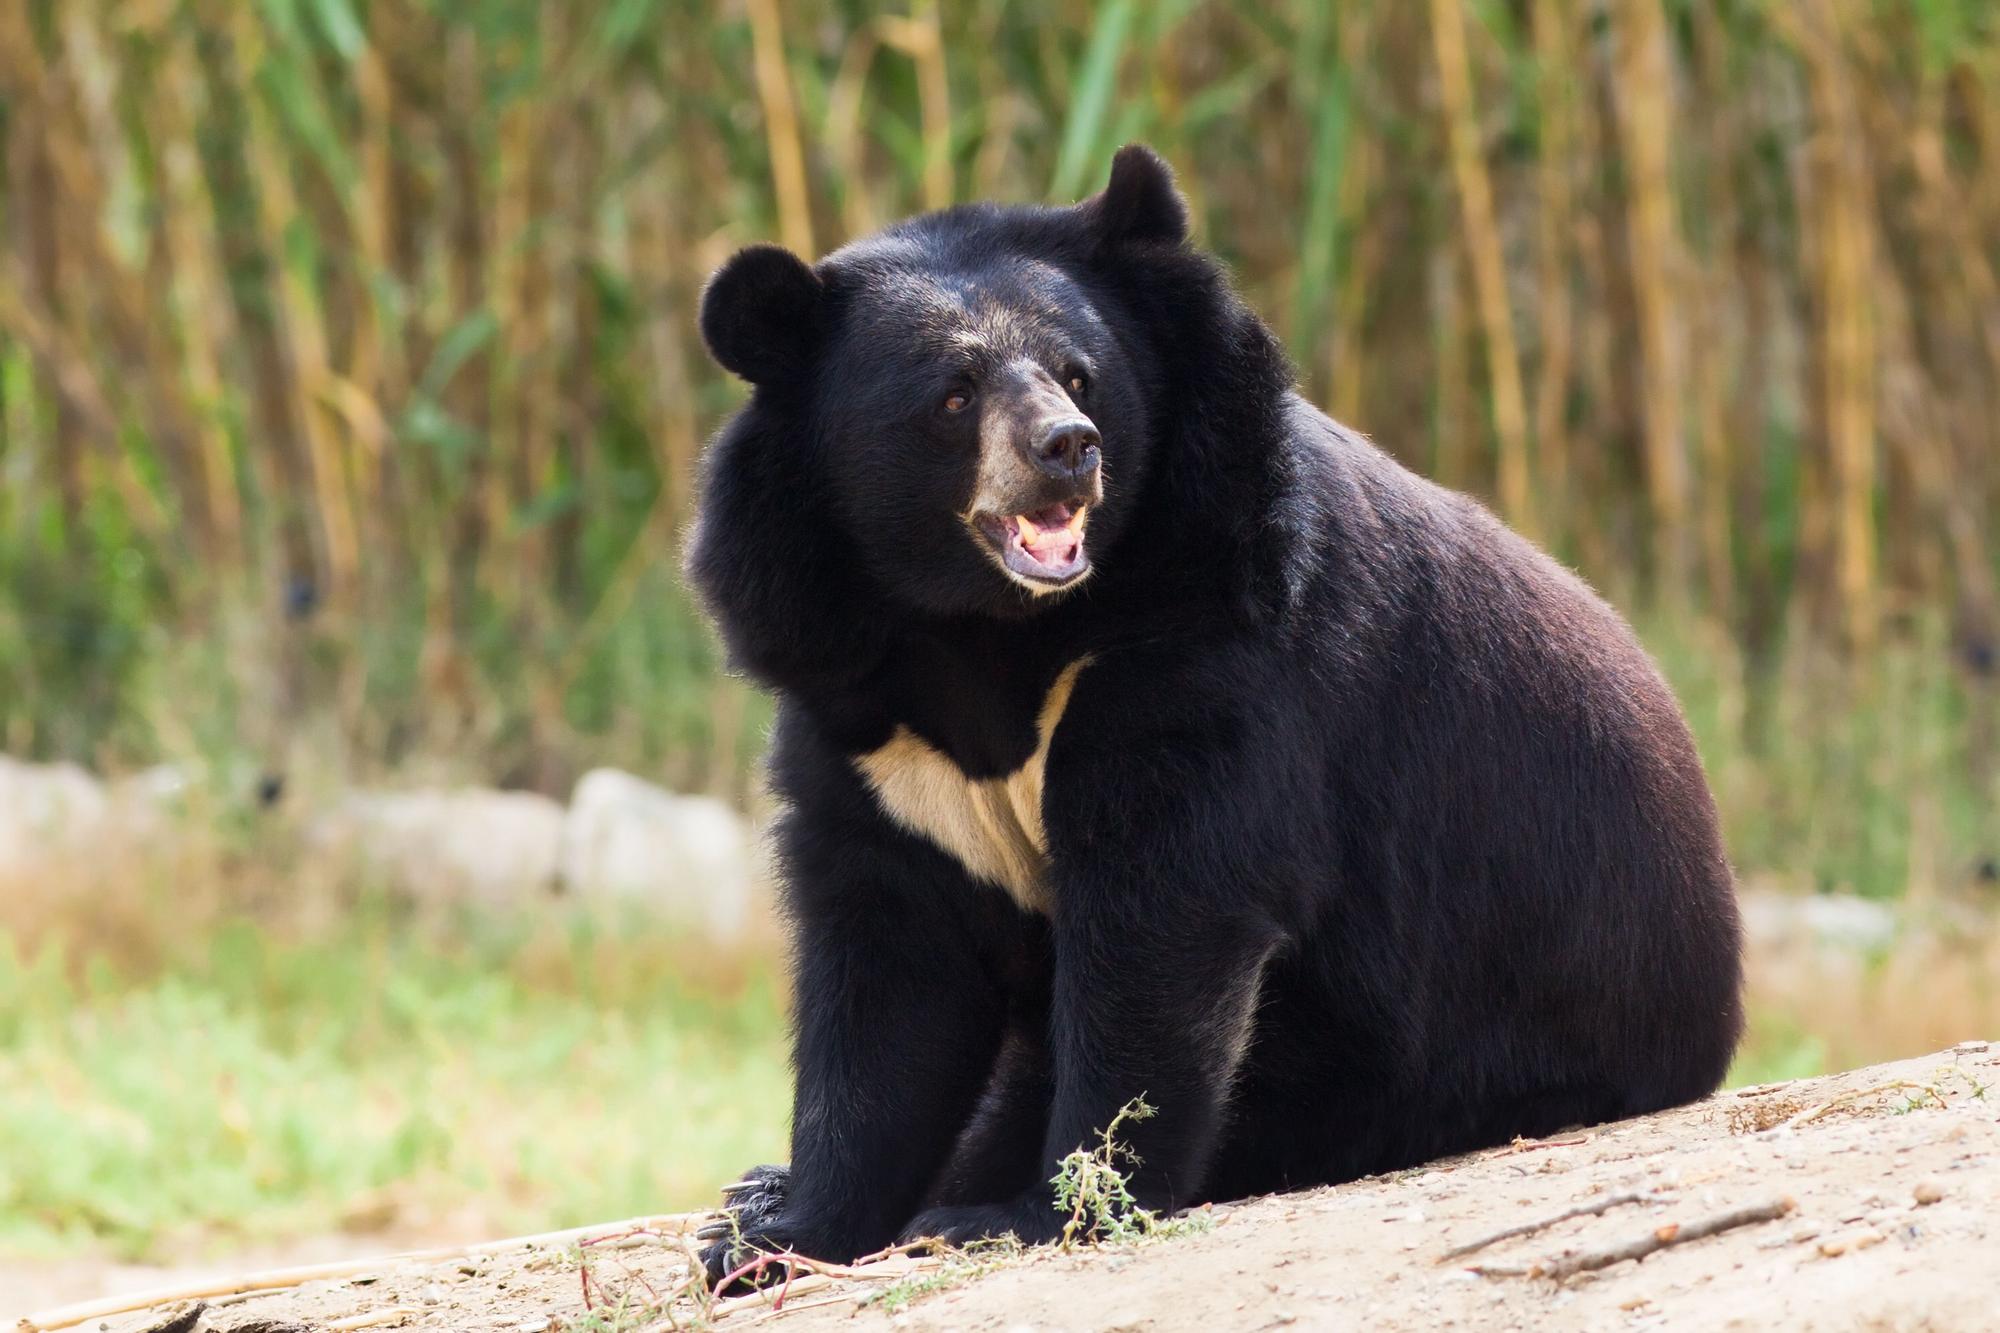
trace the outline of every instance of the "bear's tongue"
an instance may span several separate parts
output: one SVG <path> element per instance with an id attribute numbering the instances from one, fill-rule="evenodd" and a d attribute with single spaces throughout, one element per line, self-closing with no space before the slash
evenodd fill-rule
<path id="1" fill-rule="evenodd" d="M 1082 508 L 1072 511 L 1070 506 L 1059 504 L 1028 514 L 1015 515 L 1014 519 L 1020 544 L 1037 562 L 1053 569 L 1066 567 L 1074 562 L 1081 544 Z"/>

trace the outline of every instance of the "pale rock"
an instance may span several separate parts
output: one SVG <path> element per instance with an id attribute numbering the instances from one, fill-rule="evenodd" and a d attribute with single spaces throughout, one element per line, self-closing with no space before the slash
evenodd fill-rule
<path id="1" fill-rule="evenodd" d="M 1894 942 L 1899 926 L 1898 914 L 1888 905 L 1853 895 L 1797 895 L 1766 891 L 1750 891 L 1739 895 L 1746 939 L 1752 950 L 1770 951 L 1799 946 L 1864 952 L 1884 948 Z"/>
<path id="2" fill-rule="evenodd" d="M 383 888 L 419 901 L 465 903 L 502 908 L 524 906 L 553 892 L 565 815 L 561 804 L 538 794 L 471 789 L 360 792 L 349 794 L 311 825 L 307 839 L 326 854 L 346 856 Z"/>
<path id="3" fill-rule="evenodd" d="M 574 790 L 561 838 L 560 881 L 566 890 L 585 902 L 633 901 L 702 928 L 714 940 L 728 940 L 740 937 L 749 921 L 754 864 L 753 842 L 744 819 L 726 803 L 709 797 L 676 794 L 622 771 L 606 768 L 586 773 Z"/>
<path id="4" fill-rule="evenodd" d="M 0 755 L 0 878 L 33 873 L 98 841 L 109 820 L 111 803 L 103 785 L 83 769 L 70 763 L 31 764 Z"/>

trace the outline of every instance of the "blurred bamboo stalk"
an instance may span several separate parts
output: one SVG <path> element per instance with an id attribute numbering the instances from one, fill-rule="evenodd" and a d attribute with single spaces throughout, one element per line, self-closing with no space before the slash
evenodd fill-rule
<path id="1" fill-rule="evenodd" d="M 1875 334 L 1870 283 L 1873 267 L 1873 225 L 1866 166 L 1855 120 L 1855 101 L 1840 40 L 1840 20 L 1831 0 L 1809 0 L 1792 17 L 1806 68 L 1813 129 L 1808 142 L 1808 190 L 1816 205 L 1811 211 L 1810 237 L 1815 258 L 1814 285 L 1819 307 L 1818 374 L 1827 450 L 1826 499 L 1831 508 L 1832 595 L 1838 600 L 1835 616 L 1849 646 L 1862 650 L 1872 645 L 1876 631 L 1875 584 Z"/>
<path id="2" fill-rule="evenodd" d="M 935 5 L 924 5 L 913 17 L 883 15 L 859 27 L 847 42 L 828 91 L 824 138 L 842 179 L 842 219 L 849 237 L 872 231 L 878 222 L 864 183 L 868 174 L 863 148 L 861 108 L 876 52 L 885 46 L 910 58 L 916 70 L 919 93 L 922 143 L 921 179 L 923 207 L 933 209 L 947 207 L 955 197 L 951 156 L 951 111 L 944 42 Z"/>
<path id="3" fill-rule="evenodd" d="M 1660 590 L 1671 598 L 1685 591 L 1688 567 L 1687 548 L 1688 472 L 1683 434 L 1683 385 L 1675 281 L 1678 265 L 1669 148 L 1671 133 L 1671 80 L 1667 33 L 1659 0 L 1619 0 L 1613 11 L 1617 42 L 1615 91 L 1621 154 L 1627 175 L 1627 248 L 1639 351 L 1640 402 L 1655 579 Z"/>
<path id="4" fill-rule="evenodd" d="M 295 243 L 309 225 L 295 198 L 289 162 L 265 90 L 247 89 L 247 151 L 256 176 L 258 213 L 277 283 L 276 321 L 290 397 L 290 414 L 305 442 L 304 470 L 311 488 L 324 550 L 327 596 L 339 605 L 351 608 L 358 570 L 359 546 L 352 500 L 347 487 L 345 465 L 321 399 L 331 379 L 323 315 L 306 261 L 295 253 Z M 234 32 L 240 56 L 253 71 L 262 65 L 266 54 L 261 31 L 247 10 L 238 10 Z"/>
<path id="5" fill-rule="evenodd" d="M 1719 31 L 1709 28 L 1693 33 L 1689 96 L 1715 108 L 1689 146 L 1700 153 L 1708 179 L 1701 182 L 1706 216 L 1699 218 L 1700 237 L 1691 236 L 1686 259 L 1697 299 L 1690 314 L 1689 356 L 1696 449 L 1695 506 L 1702 583 L 1709 612 L 1724 625 L 1735 624 L 1738 599 L 1735 584 L 1736 550 L 1732 530 L 1738 452 L 1731 430 L 1730 365 L 1739 352 L 1728 289 L 1734 255 L 1731 240 L 1742 224 L 1733 196 L 1710 185 L 1715 172 L 1728 170 L 1734 140 L 1740 133 L 1738 104 L 1728 98 Z"/>
<path id="6" fill-rule="evenodd" d="M 491 745 L 536 782 L 566 728 L 613 736 L 726 790 L 744 738 L 713 723 L 715 661 L 671 574 L 703 438 L 740 392 L 702 357 L 692 315 L 703 277 L 736 243 L 770 235 L 802 253 L 960 196 L 1073 199 L 1096 187 L 1117 141 L 1150 137 L 1175 159 L 1197 231 L 1289 341 L 1307 389 L 1410 463 L 1476 492 L 1618 594 L 1725 624 L 1758 673 L 1948 620 L 1965 687 L 1969 762 L 1991 769 L 2000 551 L 2000 37 L 1987 0 L 1670 7 L 1662 0 L 1225 5 L 955 6 L 923 0 L 868 14 L 759 0 L 652 7 L 557 1 L 505 13 L 398 0 L 263 7 L 194 0 L 111 6 L 19 0 L 0 9 L 0 735 L 96 744 L 153 726 L 130 695 L 154 668 L 135 644 L 224 642 L 257 746 L 273 751 L 328 699 L 356 750 Z"/>
<path id="7" fill-rule="evenodd" d="M 1570 0 L 1533 0 L 1531 17 L 1540 148 L 1537 158 L 1536 288 L 1539 298 L 1538 365 L 1533 418 L 1540 486 L 1544 509 L 1566 517 L 1570 508 L 1567 419 L 1572 357 L 1570 270 L 1571 187 L 1574 147 L 1575 14 Z"/>
<path id="8" fill-rule="evenodd" d="M 244 515 L 226 423 L 227 389 L 224 374 L 224 351 L 231 338 L 225 277 L 202 225 L 217 226 L 210 195 L 201 179 L 193 115 L 200 98 L 200 75 L 187 41 L 176 34 L 168 36 L 159 75 L 160 91 L 150 106 L 160 136 L 164 207 L 159 210 L 161 241 L 171 273 L 169 285 L 187 384 L 197 416 L 205 507 L 215 530 L 213 560 L 222 572 L 240 571 L 244 560 Z"/>
<path id="9" fill-rule="evenodd" d="M 1505 264 L 1476 111 L 1460 0 L 1431 0 L 1430 10 L 1441 101 L 1449 139 L 1452 168 L 1463 221 L 1463 237 L 1472 274 L 1485 350 L 1497 451 L 1497 492 L 1502 512 L 1514 523 L 1531 529 L 1527 421 L 1518 354 L 1504 272 Z"/>
<path id="10" fill-rule="evenodd" d="M 926 0 L 911 18 L 888 28 L 884 37 L 910 57 L 917 69 L 922 121 L 923 151 L 922 181 L 924 207 L 931 209 L 945 208 L 955 200 L 951 155 L 951 112 L 945 48 L 935 0 Z"/>
<path id="11" fill-rule="evenodd" d="M 777 202 L 780 238 L 789 249 L 808 259 L 816 258 L 802 136 L 786 64 L 782 18 L 776 0 L 745 0 L 752 31 L 756 87 L 763 111 L 768 154 Z"/>

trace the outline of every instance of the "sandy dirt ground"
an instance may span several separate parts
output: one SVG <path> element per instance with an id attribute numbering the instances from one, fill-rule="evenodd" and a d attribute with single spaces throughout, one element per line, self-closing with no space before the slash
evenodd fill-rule
<path id="1" fill-rule="evenodd" d="M 420 1260 L 388 1258 L 297 1285 L 123 1313 L 93 1312 L 69 1326 L 98 1333 L 324 1333 L 364 1328 L 613 1333 L 772 1324 L 801 1333 L 811 1330 L 1498 1329 L 1777 1329 L 1986 1330 L 2000 1328 L 2000 1043 L 1970 1042 L 1931 1056 L 1795 1082 L 1731 1091 L 1672 1112 L 1496 1149 L 1351 1184 L 1209 1210 L 1203 1231 L 1138 1244 L 982 1260 L 890 1258 L 864 1268 L 798 1275 L 779 1310 L 774 1289 L 715 1305 L 689 1297 L 687 1218 L 648 1219 L 573 1236 Z M 47 1317 L 21 1321 L 22 1331 L 60 1326 Z M 248 1274 L 233 1286 L 279 1286 Z"/>

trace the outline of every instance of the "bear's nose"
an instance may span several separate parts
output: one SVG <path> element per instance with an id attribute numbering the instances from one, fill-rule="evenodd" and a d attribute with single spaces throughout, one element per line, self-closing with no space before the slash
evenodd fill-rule
<path id="1" fill-rule="evenodd" d="M 1039 469 L 1050 476 L 1070 480 L 1086 477 L 1099 466 L 1101 437 L 1093 424 L 1082 418 L 1072 418 L 1057 423 L 1048 429 L 1032 450 L 1033 460 Z"/>

